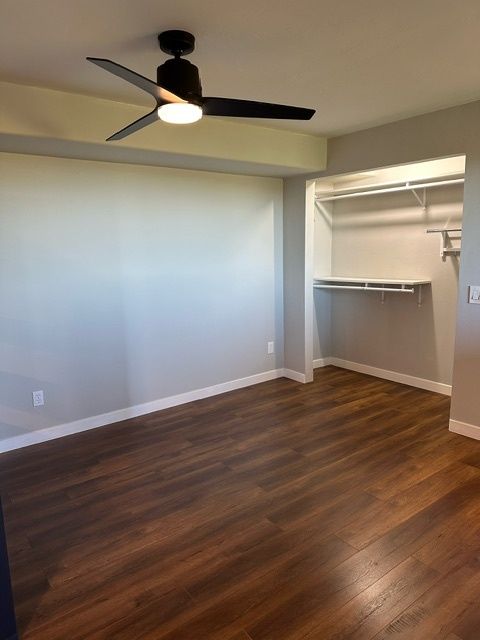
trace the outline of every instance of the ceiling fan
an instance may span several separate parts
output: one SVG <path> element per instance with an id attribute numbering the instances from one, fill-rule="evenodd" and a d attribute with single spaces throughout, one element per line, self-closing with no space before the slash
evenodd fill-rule
<path id="1" fill-rule="evenodd" d="M 170 30 L 159 34 L 158 38 L 160 49 L 173 57 L 157 68 L 157 83 L 125 67 L 107 59 L 87 57 L 89 61 L 132 84 L 153 96 L 156 101 L 156 107 L 149 113 L 109 137 L 106 141 L 119 140 L 160 119 L 164 121 L 179 124 L 191 123 L 200 119 L 203 115 L 208 116 L 308 120 L 314 115 L 315 110 L 298 107 L 230 98 L 210 97 L 203 97 L 198 68 L 181 57 L 193 53 L 195 46 L 195 37 L 186 31 Z"/>

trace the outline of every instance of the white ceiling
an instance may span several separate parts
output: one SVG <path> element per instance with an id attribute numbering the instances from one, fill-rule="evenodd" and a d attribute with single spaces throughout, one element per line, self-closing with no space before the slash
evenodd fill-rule
<path id="1" fill-rule="evenodd" d="M 157 33 L 167 29 L 180 29 L 192 32 L 196 37 L 196 50 L 188 59 L 200 68 L 204 94 L 297 105 L 316 109 L 317 113 L 309 123 L 264 121 L 266 125 L 328 137 L 480 99 L 480 3 L 476 0 L 243 0 L 176 0 L 169 3 L 149 0 L 0 0 L 0 80 L 86 94 L 151 107 L 151 97 L 87 62 L 85 56 L 108 58 L 155 80 L 156 67 L 167 58 L 158 48 Z"/>

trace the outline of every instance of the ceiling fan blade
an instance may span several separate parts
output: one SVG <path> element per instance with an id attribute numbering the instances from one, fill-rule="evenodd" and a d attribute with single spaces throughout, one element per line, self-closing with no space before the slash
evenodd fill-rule
<path id="1" fill-rule="evenodd" d="M 107 59 L 87 57 L 87 60 L 141 89 L 154 97 L 158 105 L 172 102 L 181 103 L 187 102 L 175 94 L 159 86 L 151 80 L 119 64 Z"/>
<path id="2" fill-rule="evenodd" d="M 159 120 L 157 106 L 153 111 L 135 121 L 126 127 L 117 132 L 108 138 L 107 141 L 111 141 L 118 140 L 122 139 L 131 134 Z"/>
<path id="3" fill-rule="evenodd" d="M 289 119 L 296 120 L 307 120 L 311 119 L 316 110 L 298 107 L 237 99 L 213 97 L 207 97 L 200 100 L 203 110 L 204 115 L 213 116 L 252 118 Z"/>

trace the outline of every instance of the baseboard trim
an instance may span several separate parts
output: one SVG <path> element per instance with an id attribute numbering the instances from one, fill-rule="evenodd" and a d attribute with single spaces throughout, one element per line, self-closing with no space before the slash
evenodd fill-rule
<path id="1" fill-rule="evenodd" d="M 480 440 L 480 426 L 473 425 L 450 419 L 449 424 L 449 431 L 458 434 L 468 437 L 473 439 Z"/>
<path id="2" fill-rule="evenodd" d="M 438 393 L 445 395 L 451 395 L 451 385 L 449 385 L 387 370 L 382 369 L 340 359 L 331 356 L 330 361 L 331 365 L 347 369 L 381 378 L 415 387 Z"/>
<path id="3" fill-rule="evenodd" d="M 332 365 L 330 356 L 325 358 L 315 359 L 313 362 L 313 368 L 321 368 L 327 366 Z"/>
<path id="4" fill-rule="evenodd" d="M 306 375 L 287 368 L 274 370 L 165 398 L 64 424 L 59 425 L 9 438 L 0 442 L 0 454 L 25 447 L 104 426 L 164 409 L 213 396 L 278 378 L 285 377 L 300 383 L 306 384 Z M 332 357 L 314 360 L 314 368 L 332 365 L 370 375 L 451 396 L 451 386 L 397 373 Z M 480 440 L 480 427 L 450 420 L 450 431 Z"/>
<path id="5" fill-rule="evenodd" d="M 0 441 L 0 454 L 9 451 L 97 428 L 164 409 L 217 395 L 257 384 L 285 376 L 290 377 L 286 375 L 284 369 L 278 369 L 188 392 L 146 403 L 79 420 L 16 436 Z"/>
<path id="6" fill-rule="evenodd" d="M 284 368 L 283 371 L 283 376 L 294 381 L 306 384 L 306 375 L 296 371 L 290 369 Z"/>

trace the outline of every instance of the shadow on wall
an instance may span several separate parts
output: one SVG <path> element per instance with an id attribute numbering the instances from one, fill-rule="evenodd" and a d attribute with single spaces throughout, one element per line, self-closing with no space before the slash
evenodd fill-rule
<path id="1" fill-rule="evenodd" d="M 437 342 L 431 288 L 423 285 L 423 303 L 420 308 L 412 294 L 386 294 L 384 304 L 374 293 L 337 291 L 332 299 L 332 356 L 345 361 L 426 380 L 450 385 L 448 380 L 442 379 L 438 358 L 439 346 Z"/>

